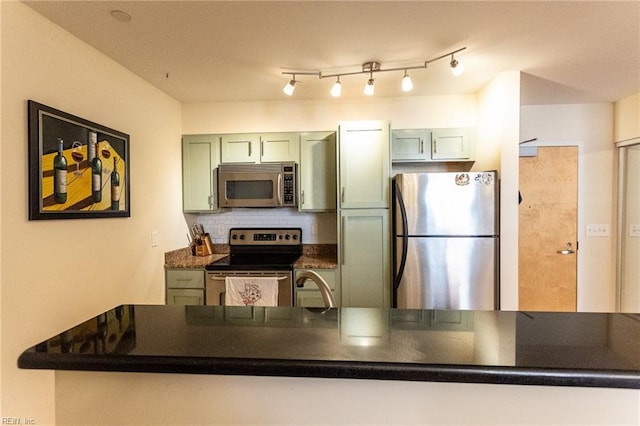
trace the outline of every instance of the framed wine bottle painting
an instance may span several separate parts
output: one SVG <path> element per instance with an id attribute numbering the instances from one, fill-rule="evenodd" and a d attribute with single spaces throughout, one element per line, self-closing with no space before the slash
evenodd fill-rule
<path id="1" fill-rule="evenodd" d="M 28 100 L 29 185 L 29 220 L 128 217 L 130 213 L 129 135 L 33 101 Z"/>

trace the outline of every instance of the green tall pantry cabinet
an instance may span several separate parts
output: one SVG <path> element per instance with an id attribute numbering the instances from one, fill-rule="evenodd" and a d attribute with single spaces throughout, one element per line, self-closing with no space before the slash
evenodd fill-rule
<path id="1" fill-rule="evenodd" d="M 385 121 L 340 122 L 338 136 L 338 201 L 339 219 L 338 223 L 339 255 L 342 291 L 342 306 L 363 307 L 389 307 L 391 298 L 390 193 L 391 164 L 390 123 Z"/>

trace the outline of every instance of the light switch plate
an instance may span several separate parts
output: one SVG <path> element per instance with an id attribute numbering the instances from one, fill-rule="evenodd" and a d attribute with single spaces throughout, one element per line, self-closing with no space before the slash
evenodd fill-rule
<path id="1" fill-rule="evenodd" d="M 609 235 L 609 225 L 607 224 L 588 224 L 586 227 L 586 236 L 601 237 L 608 237 Z"/>
<path id="2" fill-rule="evenodd" d="M 156 231 L 152 231 L 151 234 L 151 246 L 153 247 L 157 247 L 158 245 L 158 232 Z"/>
<path id="3" fill-rule="evenodd" d="M 636 238 L 640 237 L 640 224 L 629 224 L 629 237 Z"/>

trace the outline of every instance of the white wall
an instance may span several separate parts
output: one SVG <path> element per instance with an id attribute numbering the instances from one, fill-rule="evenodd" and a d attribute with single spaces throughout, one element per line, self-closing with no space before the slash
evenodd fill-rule
<path id="1" fill-rule="evenodd" d="M 640 394 L 639 390 L 446 383 L 336 379 L 313 379 L 282 377 L 259 377 L 77 372 L 56 372 L 56 385 L 62 397 L 57 400 L 61 424 L 101 425 L 112 424 L 137 426 L 142 425 L 397 425 L 635 425 L 640 423 Z"/>
<path id="2" fill-rule="evenodd" d="M 3 387 L 2 385 L 3 381 L 2 368 L 2 350 L 3 346 L 2 341 L 2 327 L 0 324 L 0 416 L 2 416 Z M 2 317 L 2 248 L 3 247 L 2 238 L 0 238 L 0 320 Z M 2 102 L 0 101 L 0 138 L 2 134 Z M 0 33 L 0 70 L 2 70 L 2 53 L 1 30 Z M 2 200 L 2 174 L 0 171 L 0 200 Z M 0 139 L 0 164 L 2 164 L 2 139 Z M 0 99 L 2 98 L 2 79 L 0 75 Z M 0 7 L 0 23 L 2 23 L 3 9 L 4 8 Z M 2 216 L 2 208 L 0 208 L 0 230 L 1 232 Z"/>
<path id="3" fill-rule="evenodd" d="M 502 72 L 478 94 L 478 141 L 482 146 L 491 147 L 478 153 L 477 168 L 482 169 L 496 169 L 500 171 L 500 306 L 504 310 L 518 310 L 518 196 L 518 161 L 520 86 L 520 72 Z"/>
<path id="4" fill-rule="evenodd" d="M 393 128 L 456 127 L 476 126 L 475 95 L 452 96 L 408 97 L 365 99 L 331 99 L 311 101 L 299 100 L 290 100 L 273 102 L 183 103 L 182 115 L 183 132 L 187 134 L 210 133 L 233 133 L 283 131 L 320 131 L 336 129 L 338 121 L 359 120 L 391 120 Z"/>
<path id="5" fill-rule="evenodd" d="M 41 425 L 54 423 L 54 373 L 49 371 L 18 370 L 15 365 L 22 350 L 95 314 L 121 303 L 163 303 L 163 253 L 183 244 L 181 204 L 180 153 L 181 117 L 180 104 L 41 16 L 21 2 L 2 1 L 1 8 L 2 95 L 1 99 L 0 190 L 2 201 L 0 209 L 1 278 L 2 376 L 2 416 L 30 417 Z M 29 221 L 27 210 L 27 99 L 31 99 L 129 134 L 131 139 L 131 218 Z M 150 236 L 152 229 L 159 232 L 159 246 L 152 249 Z"/>
<path id="6" fill-rule="evenodd" d="M 615 176 L 615 151 L 613 141 L 613 105 L 608 103 L 525 106 L 521 107 L 521 139 L 526 140 L 537 137 L 536 143 L 528 146 L 543 145 L 577 145 L 579 150 L 578 167 L 578 229 L 577 237 L 579 241 L 577 283 L 578 311 L 615 311 L 615 239 L 616 221 L 614 207 L 616 203 Z M 586 237 L 586 224 L 609 224 L 610 233 L 608 237 Z"/>

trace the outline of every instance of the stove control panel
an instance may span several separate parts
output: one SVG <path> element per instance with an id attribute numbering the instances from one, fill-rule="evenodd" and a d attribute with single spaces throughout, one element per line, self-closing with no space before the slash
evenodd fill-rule
<path id="1" fill-rule="evenodd" d="M 229 236 L 229 245 L 302 245 L 302 230 L 299 228 L 231 228 Z"/>

